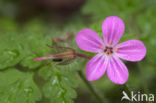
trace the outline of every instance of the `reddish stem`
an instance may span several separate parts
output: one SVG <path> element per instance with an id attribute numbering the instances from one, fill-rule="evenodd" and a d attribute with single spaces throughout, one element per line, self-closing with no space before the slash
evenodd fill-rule
<path id="1" fill-rule="evenodd" d="M 89 56 L 79 53 L 75 53 L 76 56 L 88 59 L 91 59 L 93 57 Z"/>

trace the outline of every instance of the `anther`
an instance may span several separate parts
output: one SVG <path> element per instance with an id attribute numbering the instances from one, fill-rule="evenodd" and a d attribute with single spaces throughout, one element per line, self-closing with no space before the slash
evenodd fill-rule
<path id="1" fill-rule="evenodd" d="M 111 45 L 113 43 L 110 41 L 107 43 Z"/>
<path id="2" fill-rule="evenodd" d="M 104 50 L 105 53 L 109 55 L 113 53 L 112 47 L 106 47 Z"/>
<path id="3" fill-rule="evenodd" d="M 118 49 L 116 47 L 115 52 L 118 52 Z"/>
<path id="4" fill-rule="evenodd" d="M 100 48 L 103 49 L 105 48 L 101 45 Z"/>

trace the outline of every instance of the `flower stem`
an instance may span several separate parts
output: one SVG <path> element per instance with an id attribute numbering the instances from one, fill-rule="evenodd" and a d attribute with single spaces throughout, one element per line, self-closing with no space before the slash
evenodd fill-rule
<path id="1" fill-rule="evenodd" d="M 85 77 L 82 72 L 83 71 L 78 71 L 78 73 L 81 78 L 89 89 L 96 98 L 98 101 L 98 103 L 109 103 L 106 101 L 107 100 L 103 98 L 105 97 L 102 98 L 101 96 L 95 89 L 91 84 L 92 83 L 88 82 L 88 79 L 87 81 Z M 91 56 L 90 56 L 78 53 L 75 53 L 76 56 L 81 57 L 86 59 L 90 59 L 93 57 Z"/>
<path id="2" fill-rule="evenodd" d="M 131 91 L 127 84 L 124 84 L 123 87 L 126 92 L 128 95 L 129 96 L 131 96 Z"/>
<path id="3" fill-rule="evenodd" d="M 96 98 L 98 101 L 98 103 L 109 103 L 101 97 L 101 96 L 90 83 L 91 82 L 88 82 L 82 72 L 83 71 L 78 71 L 78 73 L 81 78 L 89 89 Z"/>
<path id="4" fill-rule="evenodd" d="M 93 57 L 79 53 L 75 53 L 75 56 L 81 57 L 87 59 L 91 59 Z"/>

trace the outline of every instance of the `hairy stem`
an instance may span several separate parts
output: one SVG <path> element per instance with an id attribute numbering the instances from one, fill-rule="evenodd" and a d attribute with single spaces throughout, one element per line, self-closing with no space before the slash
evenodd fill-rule
<path id="1" fill-rule="evenodd" d="M 88 83 L 88 79 L 87 81 L 85 77 L 82 72 L 83 71 L 78 71 L 78 73 L 81 78 L 89 89 L 96 98 L 98 102 L 99 103 L 109 103 L 105 100 L 103 100 L 105 99 L 101 97 L 101 96 L 90 83 L 89 81 Z"/>
<path id="2" fill-rule="evenodd" d="M 126 83 L 125 85 L 124 83 L 123 88 L 126 92 L 128 95 L 129 96 L 131 96 L 131 91 Z"/>
<path id="3" fill-rule="evenodd" d="M 89 89 L 96 98 L 98 101 L 98 103 L 108 103 L 108 101 L 106 101 L 106 98 L 105 100 L 103 96 L 103 99 L 102 97 L 95 89 L 91 84 L 89 81 L 88 83 L 88 81 L 83 74 L 82 71 L 78 71 L 78 73 L 81 78 Z M 93 57 L 91 56 L 90 56 L 78 53 L 75 53 L 76 56 L 81 57 L 86 59 L 90 59 Z"/>
<path id="4" fill-rule="evenodd" d="M 75 56 L 81 57 L 87 59 L 91 59 L 93 57 L 79 53 L 75 53 Z"/>

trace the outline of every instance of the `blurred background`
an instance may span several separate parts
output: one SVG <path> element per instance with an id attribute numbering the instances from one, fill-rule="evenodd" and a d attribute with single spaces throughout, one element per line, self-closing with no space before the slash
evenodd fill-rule
<path id="1" fill-rule="evenodd" d="M 95 31 L 101 36 L 102 36 L 101 24 L 106 17 L 111 16 L 119 16 L 125 22 L 126 30 L 120 42 L 132 39 L 139 39 L 145 43 L 147 50 L 147 54 L 143 61 L 137 62 L 125 62 L 130 74 L 129 79 L 126 84 L 131 91 L 149 94 L 156 94 L 156 34 L 156 28 L 155 30 L 156 23 L 156 0 L 0 0 L 0 103 L 74 103 L 101 103 L 95 95 L 90 90 L 84 81 L 81 74 L 77 71 L 82 71 L 85 75 L 85 66 L 88 60 L 84 60 L 83 58 L 77 58 L 71 63 L 67 65 L 60 65 L 52 66 L 53 62 L 48 60 L 36 62 L 32 59 L 39 57 L 48 55 L 57 52 L 58 50 L 49 48 L 46 44 L 54 46 L 56 45 L 70 47 L 76 50 L 77 52 L 92 56 L 96 54 L 88 53 L 80 50 L 76 45 L 75 38 L 76 33 L 82 29 L 86 28 L 90 28 Z M 121 103 L 122 93 L 125 87 L 121 85 L 117 85 L 111 82 L 105 74 L 103 77 L 96 81 L 89 83 L 94 87 L 96 92 L 100 94 L 101 98 L 104 99 L 104 103 Z M 122 101 L 124 103 L 128 103 L 128 101 Z M 148 102 L 149 103 L 155 103 L 153 102 Z"/>

